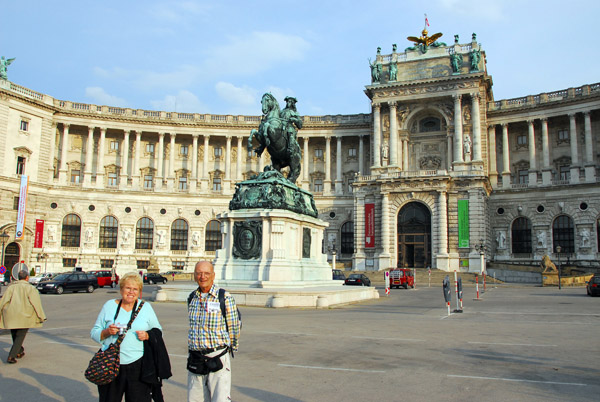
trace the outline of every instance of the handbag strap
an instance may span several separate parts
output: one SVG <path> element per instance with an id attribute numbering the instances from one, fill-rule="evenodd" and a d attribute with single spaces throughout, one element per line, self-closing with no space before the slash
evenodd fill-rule
<path id="1" fill-rule="evenodd" d="M 132 314 L 127 326 L 126 330 L 123 335 L 119 335 L 117 340 L 114 345 L 120 346 L 121 342 L 123 341 L 126 334 L 129 329 L 130 329 L 133 322 L 137 316 L 139 312 L 143 306 L 145 302 L 142 300 L 136 310 L 137 301 L 132 310 Z M 117 315 L 118 313 L 119 308 L 120 310 L 121 301 L 117 310 Z M 115 314 L 115 318 L 116 320 L 116 316 Z"/>

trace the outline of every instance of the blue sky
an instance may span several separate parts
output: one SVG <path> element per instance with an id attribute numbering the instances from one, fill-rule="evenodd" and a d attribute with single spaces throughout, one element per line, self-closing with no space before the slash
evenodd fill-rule
<path id="1" fill-rule="evenodd" d="M 369 101 L 363 91 L 370 82 L 369 58 L 374 58 L 378 46 L 388 55 L 394 42 L 400 51 L 411 45 L 406 36 L 418 36 L 423 27 L 423 14 L 428 13 L 429 33 L 443 32 L 442 42 L 453 43 L 454 34 L 460 34 L 460 43 L 469 43 L 474 31 L 487 54 L 488 72 L 493 76 L 495 100 L 524 96 L 600 82 L 600 55 L 597 42 L 600 2 L 581 0 L 562 1 L 550 0 L 433 0 L 425 3 L 397 1 L 295 1 L 162 1 L 158 0 L 42 1 L 3 1 L 0 29 L 0 55 L 16 59 L 7 72 L 10 81 L 61 100 L 144 109 L 199 113 L 260 115 L 260 95 L 271 91 L 282 104 L 285 95 L 297 96 L 299 113 L 308 115 L 370 113 Z"/>

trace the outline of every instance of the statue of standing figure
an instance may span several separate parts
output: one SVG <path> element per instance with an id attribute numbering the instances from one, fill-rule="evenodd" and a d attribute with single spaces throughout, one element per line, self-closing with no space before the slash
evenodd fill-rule
<path id="1" fill-rule="evenodd" d="M 465 135 L 463 148 L 465 154 L 471 154 L 472 146 L 472 142 L 470 137 L 467 133 L 467 135 Z"/>
<path id="2" fill-rule="evenodd" d="M 391 62 L 390 64 L 389 73 L 389 81 L 396 81 L 397 79 L 397 65 L 395 62 Z"/>
<path id="3" fill-rule="evenodd" d="M 459 73 L 460 71 L 460 67 L 462 66 L 463 62 L 462 55 L 460 54 L 455 53 L 450 56 L 452 69 L 454 73 Z"/>
<path id="4" fill-rule="evenodd" d="M 479 69 L 479 63 L 481 55 L 480 51 L 476 49 L 473 49 L 470 54 L 470 58 L 471 62 L 470 69 L 472 71 L 478 71 Z"/>
<path id="5" fill-rule="evenodd" d="M 380 64 L 377 60 L 371 64 L 371 60 L 369 58 L 369 64 L 371 68 L 371 71 L 372 83 L 379 83 L 380 81 L 380 77 L 382 68 L 381 63 Z"/>
<path id="6" fill-rule="evenodd" d="M 0 58 L 0 79 L 8 80 L 7 79 L 7 67 L 16 59 L 14 58 L 6 59 L 3 55 Z"/>

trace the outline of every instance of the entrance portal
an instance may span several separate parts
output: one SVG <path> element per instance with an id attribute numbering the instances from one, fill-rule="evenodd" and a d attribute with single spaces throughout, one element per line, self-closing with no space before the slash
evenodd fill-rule
<path id="1" fill-rule="evenodd" d="M 5 280 L 10 281 L 11 270 L 14 265 L 20 261 L 20 246 L 16 242 L 12 242 L 7 245 L 4 251 L 4 266 L 6 267 Z"/>
<path id="2" fill-rule="evenodd" d="M 400 211 L 397 222 L 398 232 L 398 267 L 420 268 L 424 268 L 431 265 L 431 213 L 425 205 L 417 202 L 413 202 L 404 206 Z"/>

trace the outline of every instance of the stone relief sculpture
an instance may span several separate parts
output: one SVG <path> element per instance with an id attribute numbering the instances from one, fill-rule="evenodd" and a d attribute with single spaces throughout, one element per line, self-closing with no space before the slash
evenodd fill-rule
<path id="1" fill-rule="evenodd" d="M 89 243 L 92 242 L 93 238 L 93 234 L 94 232 L 92 228 L 87 228 L 85 234 L 85 241 Z"/>
<path id="2" fill-rule="evenodd" d="M 200 236 L 199 232 L 195 231 L 192 235 L 192 246 L 194 247 L 198 247 L 200 242 Z"/>
<path id="3" fill-rule="evenodd" d="M 581 239 L 581 246 L 582 248 L 586 248 L 590 247 L 590 230 L 583 228 L 580 235 Z"/>
<path id="4" fill-rule="evenodd" d="M 546 246 L 546 232 L 541 230 L 536 233 L 537 247 L 540 248 L 545 248 Z"/>
<path id="5" fill-rule="evenodd" d="M 48 241 L 51 242 L 56 242 L 56 230 L 57 232 L 56 226 L 52 226 L 54 225 L 48 227 Z"/>
<path id="6" fill-rule="evenodd" d="M 13 58 L 7 59 L 3 56 L 1 56 L 0 59 L 0 79 L 8 80 L 7 79 L 7 67 L 17 58 Z"/>
<path id="7" fill-rule="evenodd" d="M 160 246 L 164 246 L 165 242 L 165 231 L 163 230 L 159 230 L 157 233 L 158 241 L 158 245 Z"/>
<path id="8" fill-rule="evenodd" d="M 506 247 L 506 236 L 504 232 L 505 231 L 497 231 L 496 237 L 496 241 L 498 246 L 498 249 L 505 249 Z"/>
<path id="9" fill-rule="evenodd" d="M 422 158 L 421 158 L 419 162 L 420 169 L 424 170 L 428 170 L 439 169 L 441 166 L 441 158 L 438 156 L 426 156 Z"/>
<path id="10" fill-rule="evenodd" d="M 124 228 L 122 234 L 122 243 L 124 244 L 128 244 L 131 232 L 130 229 L 126 228 Z"/>

